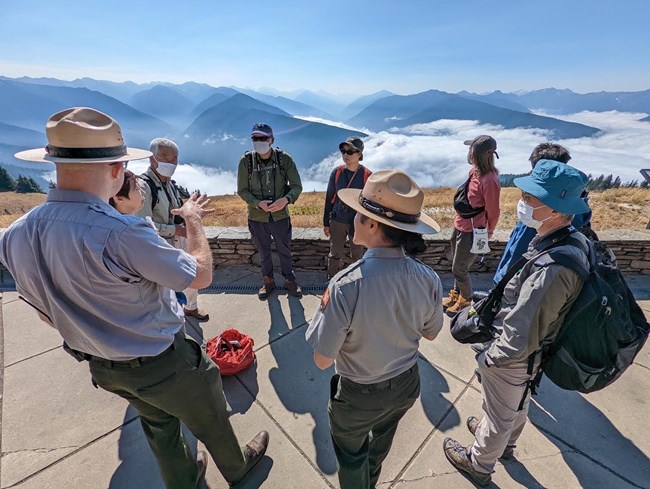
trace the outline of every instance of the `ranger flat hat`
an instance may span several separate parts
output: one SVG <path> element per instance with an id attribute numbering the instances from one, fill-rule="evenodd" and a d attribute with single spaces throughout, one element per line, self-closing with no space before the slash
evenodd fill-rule
<path id="1" fill-rule="evenodd" d="M 84 107 L 73 107 L 52 115 L 46 123 L 46 132 L 48 143 L 46 147 L 16 153 L 15 157 L 26 161 L 58 163 L 109 163 L 147 158 L 153 154 L 149 151 L 126 147 L 119 124 L 111 117 L 95 109 Z"/>
<path id="2" fill-rule="evenodd" d="M 349 188 L 338 190 L 338 196 L 342 202 L 356 211 L 390 227 L 421 234 L 434 234 L 440 231 L 440 227 L 435 220 L 422 212 L 424 193 L 411 177 L 399 170 L 381 170 L 370 175 L 362 190 Z"/>

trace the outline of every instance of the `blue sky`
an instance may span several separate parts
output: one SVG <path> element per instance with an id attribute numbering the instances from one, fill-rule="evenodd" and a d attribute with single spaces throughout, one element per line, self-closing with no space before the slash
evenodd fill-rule
<path id="1" fill-rule="evenodd" d="M 406 94 L 433 88 L 451 91 L 527 90 L 548 87 L 569 88 L 579 92 L 607 90 L 641 90 L 650 88 L 650 2 L 644 0 L 482 1 L 474 0 L 330 1 L 232 1 L 100 0 L 70 1 L 0 0 L 0 74 L 7 76 L 47 76 L 69 79 L 85 76 L 118 81 L 193 81 L 253 88 L 272 87 L 283 90 L 304 88 L 349 94 L 364 94 L 383 89 Z"/>

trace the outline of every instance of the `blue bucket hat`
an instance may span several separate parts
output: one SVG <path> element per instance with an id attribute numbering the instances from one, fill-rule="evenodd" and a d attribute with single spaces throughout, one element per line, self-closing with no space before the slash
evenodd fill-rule
<path id="1" fill-rule="evenodd" d="M 514 179 L 514 184 L 521 190 L 534 196 L 547 206 L 556 211 L 565 214 L 582 214 L 590 211 L 589 207 L 581 196 L 588 181 L 587 175 L 572 166 L 552 160 L 540 160 L 529 175 Z"/>

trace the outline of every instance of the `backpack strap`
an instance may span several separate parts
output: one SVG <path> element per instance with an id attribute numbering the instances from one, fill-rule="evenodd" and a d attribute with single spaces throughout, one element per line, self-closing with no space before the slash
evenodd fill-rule
<path id="1" fill-rule="evenodd" d="M 365 185 L 368 179 L 371 174 L 370 170 L 364 166 L 363 168 L 364 170 L 363 179 L 363 183 L 365 187 Z"/>
<path id="2" fill-rule="evenodd" d="M 253 152 L 249 151 L 247 151 L 244 156 L 248 158 L 248 187 L 249 191 L 252 191 L 252 183 L 253 161 Z"/>
<path id="3" fill-rule="evenodd" d="M 151 195 L 151 209 L 153 213 L 153 211 L 159 200 L 158 193 L 158 188 L 154 181 L 146 174 L 142 174 L 137 177 L 140 178 L 146 182 L 150 189 Z"/>
<path id="4" fill-rule="evenodd" d="M 337 196 L 336 190 L 336 186 L 345 167 L 345 165 L 340 165 L 336 170 L 334 183 L 335 183 L 335 190 L 334 194 L 331 199 L 330 203 L 333 204 L 335 203 Z"/>

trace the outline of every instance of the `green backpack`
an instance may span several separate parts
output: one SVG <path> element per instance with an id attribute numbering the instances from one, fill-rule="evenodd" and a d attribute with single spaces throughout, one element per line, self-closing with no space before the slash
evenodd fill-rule
<path id="1" fill-rule="evenodd" d="M 555 340 L 543 349 L 541 368 L 535 383 L 539 383 L 541 371 L 554 383 L 564 389 L 588 393 L 602 389 L 616 380 L 632 364 L 634 359 L 644 345 L 650 332 L 650 326 L 621 273 L 616 267 L 603 244 L 589 242 L 589 258 L 590 268 L 588 272 L 572 258 L 558 250 L 551 250 L 549 254 L 555 262 L 575 271 L 584 281 L 583 288 L 568 313 Z"/>

